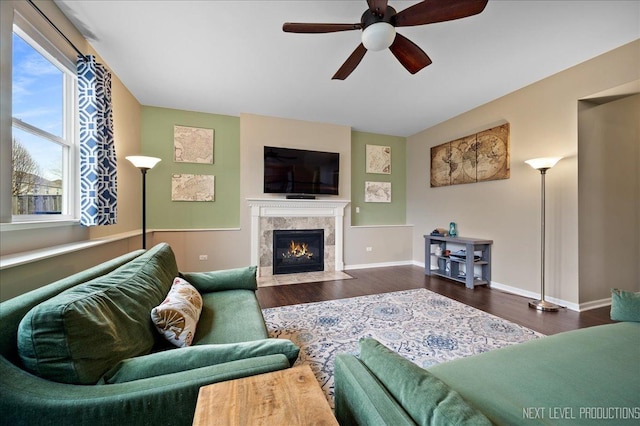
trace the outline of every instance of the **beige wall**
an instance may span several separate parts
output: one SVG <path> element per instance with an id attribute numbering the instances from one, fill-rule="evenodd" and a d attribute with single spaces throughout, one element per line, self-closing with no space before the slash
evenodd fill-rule
<path id="1" fill-rule="evenodd" d="M 263 167 L 263 146 L 279 146 L 336 152 L 340 152 L 340 195 L 334 198 L 351 200 L 351 127 L 247 114 L 241 114 L 241 203 L 246 203 L 246 198 L 266 198 L 276 196 L 262 193 Z M 345 211 L 344 255 L 345 269 L 369 265 L 410 262 L 411 256 L 411 248 L 410 241 L 412 226 L 396 227 L 390 226 L 352 227 L 350 209 L 348 205 Z M 250 224 L 249 208 L 245 205 L 241 206 L 242 225 L 240 250 L 248 263 L 249 260 Z M 372 247 L 371 253 L 366 251 L 366 247 Z"/>
<path id="2" fill-rule="evenodd" d="M 424 260 L 424 235 L 439 226 L 445 226 L 451 221 L 458 222 L 460 236 L 493 239 L 492 281 L 525 294 L 540 294 L 540 174 L 523 163 L 527 159 L 546 156 L 561 156 L 565 158 L 547 173 L 547 227 L 546 286 L 547 296 L 577 305 L 579 301 L 578 224 L 578 100 L 598 92 L 638 79 L 640 75 L 640 41 L 636 41 L 451 119 L 408 138 L 407 155 L 407 196 L 408 200 L 407 221 L 415 225 L 413 240 L 413 260 Z M 437 188 L 429 188 L 430 147 L 509 121 L 511 128 L 511 179 Z"/>
<path id="3" fill-rule="evenodd" d="M 263 146 L 269 146 L 285 147 L 336 152 L 340 154 L 340 171 L 339 196 L 328 196 L 327 198 L 345 199 L 349 201 L 351 194 L 350 184 L 351 180 L 351 128 L 347 126 L 319 123 L 249 114 L 241 114 L 240 121 L 241 195 L 240 199 L 242 252 L 246 263 L 250 262 L 250 250 L 249 252 L 251 225 L 250 210 L 246 201 L 247 198 L 283 198 L 281 194 L 263 194 Z"/>
<path id="4" fill-rule="evenodd" d="M 640 95 L 617 98 L 597 98 L 582 102 L 579 117 L 579 252 L 580 302 L 588 302 L 609 297 L 610 288 L 614 287 L 630 291 L 640 291 Z"/>
<path id="5" fill-rule="evenodd" d="M 114 129 L 117 160 L 119 165 L 118 172 L 118 224 L 110 226 L 84 228 L 77 225 L 71 225 L 72 230 L 51 230 L 47 228 L 38 230 L 39 238 L 28 238 L 29 231 L 11 231 L 7 241 L 2 242 L 2 255 L 59 244 L 98 238 L 125 232 L 140 228 L 141 206 L 141 181 L 140 172 L 125 159 L 126 155 L 140 154 L 141 145 L 140 138 L 140 121 L 141 105 L 122 83 L 116 75 L 112 73 L 112 92 Z M 2 46 L 11 46 L 11 27 L 14 8 L 34 25 L 64 54 L 75 63 L 76 53 L 26 1 L 2 1 Z M 99 62 L 104 62 L 52 1 L 36 1 L 38 6 L 53 23 L 83 52 L 97 56 Z M 6 131 L 10 132 L 10 109 L 2 108 L 2 142 L 3 148 L 7 144 Z M 10 103 L 3 86 L 2 101 L 5 106 L 5 98 Z M 3 66 L 10 66 L 10 61 L 5 61 L 3 56 Z"/>
<path id="6" fill-rule="evenodd" d="M 54 255 L 50 257 L 46 257 L 36 262 L 27 263 L 0 270 L 0 302 L 1 302 L 66 277 L 72 274 L 89 268 L 118 256 L 140 248 L 139 238 L 124 238 L 118 240 L 75 251 L 61 255 Z"/>
<path id="7" fill-rule="evenodd" d="M 213 230 L 155 231 L 154 242 L 167 241 L 175 250 L 179 268 L 185 271 L 201 271 L 246 266 L 250 261 L 250 211 L 246 198 L 280 198 L 284 195 L 263 194 L 263 149 L 265 145 L 340 152 L 340 195 L 332 198 L 351 200 L 351 127 L 337 125 L 247 114 L 241 114 L 240 121 L 241 194 L 240 199 L 241 229 Z M 411 226 L 380 226 L 352 227 L 349 206 L 345 210 L 344 257 L 346 268 L 411 262 Z M 199 260 L 200 255 L 208 255 L 208 260 Z M 367 247 L 373 248 L 368 253 Z"/>
<path id="8" fill-rule="evenodd" d="M 118 165 L 118 225 L 86 228 L 76 224 L 39 228 L 31 230 L 12 226 L 2 228 L 1 253 L 4 261 L 13 254 L 59 246 L 123 234 L 139 229 L 141 225 L 141 173 L 125 160 L 125 156 L 140 153 L 140 104 L 116 76 L 112 75 L 112 89 L 116 151 Z M 25 266 L 3 267 L 0 271 L 0 297 L 3 301 L 7 297 L 45 284 L 76 270 L 80 270 L 139 247 L 141 239 L 125 237 L 110 244 L 89 248 L 31 263 Z M 26 1 L 0 1 L 2 28 L 0 32 L 2 51 L 2 74 L 11 76 L 10 55 L 6 58 L 7 46 L 11 46 L 11 36 L 14 8 L 32 23 L 68 57 L 75 62 L 76 53 L 37 13 Z M 51 1 L 36 1 L 39 7 L 80 50 L 88 54 L 96 54 L 89 44 Z M 11 130 L 10 108 L 4 107 L 11 104 L 10 81 L 8 87 L 3 77 L 0 95 L 2 101 L 0 139 L 1 155 L 10 154 Z M 6 205 L 3 201 L 2 216 L 7 216 L 4 212 Z M 6 178 L 4 169 L 2 179 Z M 0 194 L 4 200 L 6 194 Z"/>

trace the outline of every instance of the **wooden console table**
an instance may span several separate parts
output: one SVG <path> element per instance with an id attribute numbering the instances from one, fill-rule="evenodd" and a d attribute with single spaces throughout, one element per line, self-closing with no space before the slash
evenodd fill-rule
<path id="1" fill-rule="evenodd" d="M 425 241 L 425 274 L 441 276 L 456 281 L 464 283 L 466 287 L 472 289 L 478 285 L 486 285 L 491 283 L 491 250 L 492 240 L 483 240 L 470 238 L 424 235 Z M 454 247 L 457 248 L 463 247 L 466 252 L 465 257 L 444 256 L 445 250 L 455 251 Z M 438 244 L 443 254 L 437 255 L 431 252 L 431 244 Z M 431 269 L 431 258 L 436 258 L 438 266 L 437 269 Z M 480 259 L 474 259 L 474 252 L 480 252 Z M 476 276 L 475 271 L 477 265 L 480 272 L 479 276 Z M 459 267 L 464 264 L 464 271 Z"/>
<path id="2" fill-rule="evenodd" d="M 337 426 L 338 424 L 326 399 L 308 364 L 287 369 L 208 385 L 200 388 L 193 422 L 193 426 L 216 425 L 330 425 Z"/>

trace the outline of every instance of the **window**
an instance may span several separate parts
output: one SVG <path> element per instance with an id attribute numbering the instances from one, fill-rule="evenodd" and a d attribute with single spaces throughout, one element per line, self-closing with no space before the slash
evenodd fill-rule
<path id="1" fill-rule="evenodd" d="M 12 200 L 12 216 L 14 221 L 36 221 L 56 219 L 72 219 L 76 217 L 77 182 L 76 161 L 77 154 L 75 128 L 75 110 L 76 86 L 74 65 L 25 22 L 24 25 L 14 23 L 12 39 Z"/>

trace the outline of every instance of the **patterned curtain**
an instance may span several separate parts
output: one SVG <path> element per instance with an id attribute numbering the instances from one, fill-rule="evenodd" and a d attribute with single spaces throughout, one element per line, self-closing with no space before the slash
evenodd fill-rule
<path id="1" fill-rule="evenodd" d="M 80 145 L 81 224 L 86 226 L 105 225 L 115 224 L 117 219 L 117 181 L 116 177 L 117 167 L 113 128 L 111 97 L 111 75 L 103 65 L 96 62 L 94 56 L 89 55 L 85 57 L 79 57 L 77 63 Z"/>

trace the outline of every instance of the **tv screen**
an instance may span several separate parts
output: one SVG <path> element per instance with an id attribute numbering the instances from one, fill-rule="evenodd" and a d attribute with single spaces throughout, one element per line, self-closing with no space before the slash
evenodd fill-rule
<path id="1" fill-rule="evenodd" d="M 264 146 L 264 193 L 304 194 L 317 194 L 338 195 L 339 169 L 339 153 L 325 152 Z"/>

